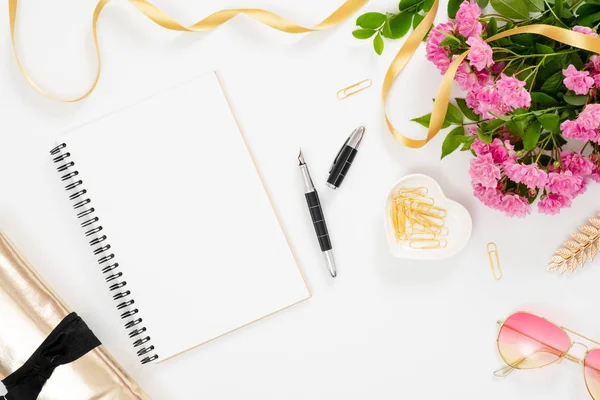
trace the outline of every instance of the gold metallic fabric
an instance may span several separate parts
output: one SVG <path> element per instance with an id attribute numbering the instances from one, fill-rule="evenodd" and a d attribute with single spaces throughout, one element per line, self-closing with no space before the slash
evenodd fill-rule
<path id="1" fill-rule="evenodd" d="M 24 364 L 25 362 L 62 319 L 72 312 L 33 269 L 4 234 L 0 233 L 0 381 Z M 57 368 L 40 393 L 38 400 L 149 400 L 148 396 L 116 362 L 103 346 L 99 346 L 76 361 Z"/>
<path id="2" fill-rule="evenodd" d="M 127 0 L 132 5 L 148 18 L 164 28 L 175 31 L 196 32 L 208 31 L 214 29 L 240 14 L 244 14 L 266 25 L 283 32 L 294 34 L 324 30 L 332 27 L 344 21 L 365 4 L 369 0 L 347 0 L 329 16 L 313 27 L 306 27 L 296 24 L 266 10 L 249 8 L 223 10 L 216 12 L 188 27 L 183 26 L 154 5 L 145 0 Z M 52 99 L 64 102 L 77 102 L 89 96 L 94 90 L 100 78 L 101 68 L 101 57 L 97 27 L 99 17 L 103 9 L 112 0 L 99 0 L 95 8 L 92 20 L 92 31 L 97 59 L 96 75 L 91 85 L 82 95 L 69 99 L 62 99 L 49 93 L 35 82 L 26 70 L 19 57 L 16 44 L 15 34 L 18 0 L 8 0 L 9 8 L 9 20 L 12 44 L 18 66 L 26 80 L 40 93 Z M 59 23 L 68 23 L 68 21 L 55 21 Z"/>
<path id="3" fill-rule="evenodd" d="M 394 128 L 385 111 L 388 94 L 394 81 L 416 50 L 418 46 L 427 33 L 437 12 L 438 0 L 436 0 L 432 9 L 410 36 L 400 50 L 387 71 L 382 90 L 382 99 L 386 123 L 391 133 L 397 141 L 409 148 L 421 148 L 436 136 L 442 127 L 447 110 L 454 78 L 459 66 L 468 54 L 468 50 L 455 59 L 447 70 L 438 89 L 426 138 L 422 139 L 414 139 L 404 136 Z M 541 35 L 571 46 L 600 54 L 600 38 L 593 37 L 567 29 L 541 24 L 527 26 L 511 29 L 493 36 L 485 40 L 489 42 L 514 35 L 528 33 Z"/>

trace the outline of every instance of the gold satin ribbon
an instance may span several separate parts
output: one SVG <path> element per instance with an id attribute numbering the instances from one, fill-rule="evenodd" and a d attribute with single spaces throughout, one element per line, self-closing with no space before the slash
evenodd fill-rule
<path id="1" fill-rule="evenodd" d="M 387 71 L 382 90 L 382 99 L 386 123 L 390 131 L 397 141 L 409 148 L 421 148 L 436 136 L 442 127 L 447 111 L 454 79 L 458 68 L 469 53 L 469 49 L 453 61 L 446 72 L 438 89 L 433 108 L 430 125 L 425 139 L 413 139 L 406 137 L 396 130 L 387 116 L 386 107 L 388 93 L 395 79 L 410 59 L 425 36 L 433 21 L 439 0 L 436 1 L 430 12 L 410 36 L 400 50 Z M 527 33 L 538 34 L 568 45 L 596 53 L 600 53 L 600 39 L 566 29 L 548 25 L 538 24 L 511 29 L 488 38 L 486 41 L 489 42 L 514 35 Z"/>
<path id="2" fill-rule="evenodd" d="M 321 22 L 313 27 L 306 27 L 296 24 L 266 10 L 249 8 L 245 9 L 239 9 L 223 10 L 216 12 L 188 27 L 183 26 L 152 4 L 145 0 L 127 0 L 144 15 L 157 24 L 169 30 L 188 32 L 200 32 L 214 29 L 240 14 L 244 14 L 266 25 L 283 32 L 294 34 L 310 32 L 328 29 L 344 21 L 365 4 L 369 0 L 347 0 L 330 15 Z M 40 93 L 52 99 L 64 102 L 77 102 L 87 97 L 93 92 L 99 81 L 101 72 L 101 55 L 97 30 L 98 19 L 103 9 L 112 0 L 100 0 L 95 7 L 92 22 L 92 32 L 97 60 L 96 75 L 91 85 L 83 95 L 69 99 L 61 99 L 47 92 L 31 78 L 21 61 L 18 55 L 15 39 L 15 32 L 18 0 L 8 0 L 9 6 L 9 19 L 12 44 L 18 66 L 27 81 Z"/>

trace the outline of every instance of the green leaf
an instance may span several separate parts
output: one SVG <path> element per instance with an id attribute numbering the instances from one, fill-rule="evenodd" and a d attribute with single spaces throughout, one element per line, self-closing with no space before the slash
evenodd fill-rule
<path id="1" fill-rule="evenodd" d="M 460 43 L 452 37 L 448 37 L 441 41 L 439 46 L 441 47 L 445 47 L 456 48 Z"/>
<path id="2" fill-rule="evenodd" d="M 521 45 L 525 47 L 521 49 L 527 51 L 529 50 L 535 46 L 536 40 L 539 40 L 539 37 L 535 35 L 531 34 L 519 34 L 521 35 L 516 35 L 512 37 L 513 42 Z"/>
<path id="3" fill-rule="evenodd" d="M 462 112 L 457 107 L 450 103 L 448 105 L 448 109 L 446 114 L 445 121 L 447 121 L 454 124 L 462 124 L 464 119 Z"/>
<path id="4" fill-rule="evenodd" d="M 528 151 L 533 149 L 537 146 L 541 133 L 541 129 L 542 127 L 539 121 L 534 120 L 530 125 L 526 128 L 523 141 L 524 145 L 524 150 Z"/>
<path id="5" fill-rule="evenodd" d="M 406 35 L 409 30 L 411 26 L 413 15 L 407 12 L 402 12 L 391 19 L 390 24 L 392 35 L 390 36 L 394 39 L 398 39 Z"/>
<path id="6" fill-rule="evenodd" d="M 466 101 L 464 98 L 457 98 L 455 99 L 456 101 L 458 106 L 466 118 L 467 117 L 469 120 L 474 121 L 479 121 L 480 117 L 476 114 L 467 106 Z"/>
<path id="7" fill-rule="evenodd" d="M 491 144 L 493 141 L 493 136 L 491 135 L 486 134 L 483 132 L 478 132 L 478 136 L 481 142 L 485 144 Z"/>
<path id="8" fill-rule="evenodd" d="M 565 102 L 571 105 L 578 106 L 582 106 L 586 104 L 590 96 L 586 95 L 577 95 L 565 94 L 564 97 Z"/>
<path id="9" fill-rule="evenodd" d="M 536 49 L 538 53 L 546 54 L 553 53 L 556 51 L 551 47 L 540 43 L 536 43 L 535 46 Z"/>
<path id="10" fill-rule="evenodd" d="M 381 33 L 383 37 L 390 39 L 392 38 L 392 34 L 390 25 L 390 21 L 388 18 L 384 24 Z"/>
<path id="11" fill-rule="evenodd" d="M 498 31 L 497 21 L 495 17 L 491 17 L 486 28 L 486 32 L 489 38 L 490 37 L 496 35 Z"/>
<path id="12" fill-rule="evenodd" d="M 399 4 L 399 9 L 400 11 L 404 11 L 412 7 L 421 1 L 422 0 L 401 0 Z M 416 13 L 416 7 L 414 10 L 410 10 L 414 13 Z"/>
<path id="13" fill-rule="evenodd" d="M 489 0 L 477 0 L 477 4 L 483 9 L 483 8 L 487 7 L 488 3 L 489 5 Z"/>
<path id="14" fill-rule="evenodd" d="M 421 23 L 424 18 L 424 16 L 420 14 L 415 14 L 413 20 L 413 24 L 412 22 L 413 29 L 416 29 L 420 23 Z"/>
<path id="15" fill-rule="evenodd" d="M 362 15 L 357 18 L 356 24 L 362 28 L 367 29 L 377 29 L 383 25 L 387 19 L 385 15 L 381 13 L 375 12 L 369 12 Z"/>
<path id="16" fill-rule="evenodd" d="M 425 128 L 429 128 L 431 117 L 431 113 L 429 114 L 427 114 L 420 117 L 411 119 L 411 121 L 416 122 L 425 127 Z"/>
<path id="17" fill-rule="evenodd" d="M 571 12 L 569 8 L 565 7 L 565 4 L 564 0 L 555 0 L 554 10 L 554 14 L 560 19 L 561 18 L 569 18 L 573 17 L 573 13 Z"/>
<path id="18" fill-rule="evenodd" d="M 533 102 L 540 104 L 540 105 L 550 107 L 559 105 L 558 101 L 549 95 L 545 93 L 541 92 L 532 92 L 531 94 L 531 98 Z"/>
<path id="19" fill-rule="evenodd" d="M 445 38 L 441 43 L 440 41 L 440 46 L 454 46 L 461 45 L 462 43 L 459 38 L 453 35 L 446 32 L 441 31 Z"/>
<path id="20" fill-rule="evenodd" d="M 579 18 L 580 17 L 581 17 L 595 13 L 599 11 L 600 11 L 600 5 L 596 4 L 592 4 L 586 3 L 577 8 L 576 12 Z"/>
<path id="21" fill-rule="evenodd" d="M 449 18 L 454 19 L 456 18 L 456 15 L 462 3 L 462 0 L 449 0 L 447 9 L 448 15 Z"/>
<path id="22" fill-rule="evenodd" d="M 519 137 L 524 137 L 524 125 L 523 121 L 518 121 L 514 120 L 513 122 L 512 120 L 508 122 L 507 121 L 506 126 L 507 128 L 510 132 Z"/>
<path id="23" fill-rule="evenodd" d="M 539 89 L 543 92 L 551 94 L 556 94 L 563 85 L 564 76 L 561 70 L 548 78 L 542 85 L 543 86 Z"/>
<path id="24" fill-rule="evenodd" d="M 558 115 L 554 114 L 544 114 L 537 117 L 538 120 L 541 124 L 543 128 L 549 131 L 554 133 L 558 133 L 560 130 L 560 122 L 559 124 L 560 119 Z"/>
<path id="25" fill-rule="evenodd" d="M 590 27 L 593 27 L 600 18 L 600 12 L 594 12 L 596 13 L 585 15 L 583 15 L 577 18 L 576 23 L 578 25 Z"/>
<path id="26" fill-rule="evenodd" d="M 555 14 L 560 17 L 561 15 L 564 11 L 564 0 L 555 0 L 554 9 L 554 14 Z"/>
<path id="27" fill-rule="evenodd" d="M 464 142 L 465 136 L 465 132 L 464 127 L 457 127 L 450 132 L 446 137 L 442 145 L 442 152 L 441 159 L 445 158 L 448 155 L 454 152 Z"/>
<path id="28" fill-rule="evenodd" d="M 525 19 L 529 17 L 529 11 L 527 6 L 524 0 L 491 0 L 491 4 L 494 9 L 502 15 L 509 18 L 518 19 Z"/>
<path id="29" fill-rule="evenodd" d="M 425 127 L 425 128 L 429 128 L 431 117 L 431 113 L 430 113 L 417 118 L 411 119 L 411 121 L 416 122 Z M 446 128 L 450 126 L 450 122 L 444 121 L 442 128 Z"/>
<path id="30" fill-rule="evenodd" d="M 585 65 L 578 53 L 572 53 L 568 55 L 569 61 L 574 65 L 577 70 L 581 70 L 584 69 Z"/>
<path id="31" fill-rule="evenodd" d="M 431 9 L 433 5 L 435 0 L 425 0 L 422 7 L 424 12 L 429 12 Z"/>
<path id="32" fill-rule="evenodd" d="M 545 6 L 544 0 L 525 0 L 525 2 L 530 12 L 540 12 L 544 10 Z"/>
<path id="33" fill-rule="evenodd" d="M 487 132 L 495 131 L 496 130 L 502 126 L 505 125 L 505 121 L 504 121 L 500 119 L 496 119 L 491 121 L 486 124 L 485 125 L 484 131 Z"/>
<path id="34" fill-rule="evenodd" d="M 377 34 L 374 39 L 373 44 L 374 49 L 377 54 L 380 55 L 381 55 L 384 49 L 384 42 L 382 36 L 379 34 Z"/>
<path id="35" fill-rule="evenodd" d="M 364 29 L 359 29 L 354 31 L 353 30 L 352 34 L 355 38 L 363 40 L 363 39 L 367 39 L 373 36 L 376 32 L 376 30 Z"/>

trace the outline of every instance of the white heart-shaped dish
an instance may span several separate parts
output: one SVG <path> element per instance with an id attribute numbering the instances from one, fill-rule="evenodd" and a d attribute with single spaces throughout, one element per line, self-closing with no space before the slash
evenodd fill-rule
<path id="1" fill-rule="evenodd" d="M 394 185 L 389 194 L 386 201 L 385 216 L 385 226 L 387 239 L 392 255 L 398 258 L 415 259 L 444 259 L 453 256 L 465 247 L 471 237 L 472 229 L 472 220 L 470 215 L 466 208 L 457 202 L 447 198 L 444 194 L 439 184 L 431 177 L 421 174 L 413 174 L 405 177 L 400 180 Z M 395 236 L 390 215 L 393 192 L 402 187 L 412 188 L 417 187 L 425 187 L 428 191 L 428 196 L 434 199 L 435 205 L 447 210 L 447 216 L 445 220 L 445 225 L 448 229 L 447 246 L 443 248 L 427 249 L 413 249 L 406 243 L 398 243 Z"/>

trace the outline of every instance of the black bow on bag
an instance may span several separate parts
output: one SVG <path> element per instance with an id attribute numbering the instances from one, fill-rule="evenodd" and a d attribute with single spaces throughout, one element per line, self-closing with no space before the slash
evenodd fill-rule
<path id="1" fill-rule="evenodd" d="M 2 381 L 8 391 L 5 396 L 5 400 L 36 400 L 44 385 L 58 366 L 70 363 L 78 359 L 101 344 L 97 338 L 80 317 L 74 312 L 63 319 L 23 365 Z"/>

